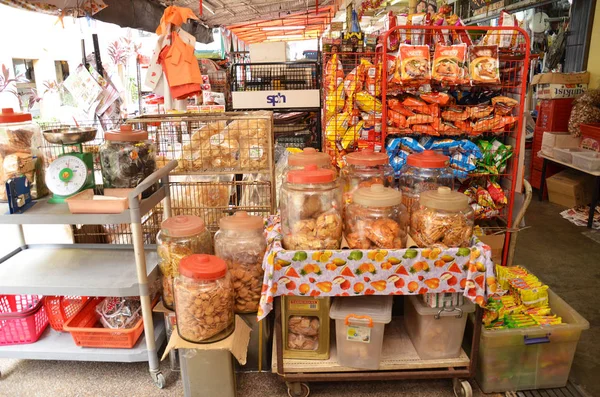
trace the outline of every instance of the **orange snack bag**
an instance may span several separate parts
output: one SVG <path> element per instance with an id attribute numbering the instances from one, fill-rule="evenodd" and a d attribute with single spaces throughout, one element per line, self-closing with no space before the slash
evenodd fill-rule
<path id="1" fill-rule="evenodd" d="M 500 83 L 498 49 L 498 45 L 493 45 L 489 46 L 471 46 L 469 53 L 469 71 L 472 83 L 473 84 L 496 84 Z"/>
<path id="2" fill-rule="evenodd" d="M 429 46 L 425 45 L 404 45 L 400 45 L 399 53 L 400 68 L 400 80 L 402 84 L 427 84 L 431 79 Z"/>
<path id="3" fill-rule="evenodd" d="M 460 44 L 448 46 L 438 44 L 435 48 L 432 70 L 432 79 L 441 82 L 447 82 L 453 84 L 459 83 L 464 77 L 464 65 L 466 61 L 467 49 L 466 44 Z"/>

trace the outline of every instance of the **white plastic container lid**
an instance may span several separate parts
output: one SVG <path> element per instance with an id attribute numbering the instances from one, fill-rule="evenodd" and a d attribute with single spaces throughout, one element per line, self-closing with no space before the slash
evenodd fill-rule
<path id="1" fill-rule="evenodd" d="M 349 315 L 360 316 L 369 316 L 374 323 L 382 323 L 386 324 L 390 322 L 392 317 L 392 310 L 393 296 L 361 296 L 357 297 L 336 297 L 330 309 L 330 318 L 337 320 L 345 320 Z"/>
<path id="2" fill-rule="evenodd" d="M 420 316 L 435 316 L 439 314 L 440 317 L 455 317 L 461 313 L 465 314 L 474 312 L 476 308 L 476 305 L 466 299 L 464 305 L 456 307 L 432 308 L 426 305 L 422 300 L 420 296 L 416 295 L 412 295 L 408 297 L 411 301 L 412 304 Z"/>

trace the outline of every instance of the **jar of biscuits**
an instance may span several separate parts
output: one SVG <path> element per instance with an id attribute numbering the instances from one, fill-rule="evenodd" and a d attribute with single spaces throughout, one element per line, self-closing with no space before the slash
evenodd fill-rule
<path id="1" fill-rule="evenodd" d="M 349 247 L 353 249 L 370 249 L 374 248 L 393 249 L 401 249 L 406 247 L 409 223 L 409 218 L 405 207 L 402 203 L 402 193 L 392 188 L 387 188 L 380 184 L 376 184 L 369 187 L 360 188 L 354 192 L 351 203 L 346 208 L 345 225 L 344 234 Z"/>
<path id="2" fill-rule="evenodd" d="M 343 180 L 343 185 L 344 203 L 348 205 L 351 201 L 352 195 L 356 189 L 363 187 L 368 187 L 374 184 L 381 184 L 387 187 L 395 187 L 394 170 L 390 165 L 387 155 L 383 153 L 375 152 L 369 148 L 359 152 L 354 152 L 346 155 L 345 160 L 347 165 L 341 169 L 341 173 Z"/>
<path id="3" fill-rule="evenodd" d="M 280 206 L 284 249 L 292 250 L 305 249 L 309 250 L 330 249 L 339 249 L 342 237 L 341 188 L 335 177 L 335 170 L 320 168 L 313 163 L 300 169 L 290 170 L 283 186 Z"/>
<path id="4" fill-rule="evenodd" d="M 453 189 L 454 177 L 452 171 L 449 167 L 449 157 L 430 150 L 427 150 L 420 153 L 409 154 L 406 163 L 400 171 L 399 182 L 399 187 L 403 194 L 403 202 L 410 214 L 414 205 L 418 202 L 421 191 L 434 190 L 439 186 L 446 186 Z"/>
<path id="5" fill-rule="evenodd" d="M 236 313 L 251 313 L 257 311 L 261 294 L 264 272 L 262 264 L 267 245 L 266 239 L 264 235 L 264 223 L 261 217 L 248 215 L 245 211 L 240 211 L 231 216 L 221 218 L 219 222 L 220 229 L 215 236 L 215 254 L 226 262 L 233 283 L 235 302 L 234 309 Z"/>
<path id="6" fill-rule="evenodd" d="M 42 146 L 42 137 L 38 125 L 32 121 L 32 114 L 16 112 L 11 108 L 3 108 L 0 113 L 0 201 L 7 201 L 6 182 L 12 178 L 26 176 L 30 186 L 32 199 L 37 199 L 49 194 L 45 182 L 44 162 L 41 150 Z"/>
<path id="7" fill-rule="evenodd" d="M 411 218 L 410 235 L 418 246 L 422 248 L 437 246 L 444 248 L 457 247 L 469 247 L 473 231 L 474 219 L 474 213 L 466 195 L 453 191 L 448 187 L 443 186 L 433 190 L 421 192 L 418 205 L 414 206 Z"/>
<path id="8" fill-rule="evenodd" d="M 226 338 L 234 331 L 234 294 L 232 285 L 225 261 L 212 255 L 196 254 L 181 259 L 179 273 L 174 282 L 176 322 L 179 334 L 184 340 L 194 343 L 211 343 Z"/>
<path id="9" fill-rule="evenodd" d="M 213 254 L 211 234 L 206 228 L 202 219 L 196 216 L 190 215 L 172 216 L 161 223 L 161 229 L 157 235 L 157 242 L 158 254 L 161 260 L 159 266 L 161 273 L 163 292 L 162 297 L 164 306 L 172 310 L 174 301 L 173 288 L 173 283 L 174 279 L 179 273 L 179 267 L 181 259 L 192 254 Z"/>

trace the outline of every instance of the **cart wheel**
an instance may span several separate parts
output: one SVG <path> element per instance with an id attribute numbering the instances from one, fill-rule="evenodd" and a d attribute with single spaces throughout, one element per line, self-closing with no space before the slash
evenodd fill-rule
<path id="1" fill-rule="evenodd" d="M 163 374 L 161 373 L 163 372 L 157 372 L 155 373 L 151 373 L 152 378 L 155 384 L 159 389 L 163 389 L 165 386 L 165 379 Z"/>
<path id="2" fill-rule="evenodd" d="M 452 380 L 454 393 L 456 397 L 472 397 L 473 395 L 472 388 L 469 382 L 465 380 L 461 380 L 456 378 Z"/>
<path id="3" fill-rule="evenodd" d="M 303 383 L 297 382 L 290 383 L 286 382 L 288 388 L 287 391 L 289 397 L 308 397 L 310 393 L 310 390 L 307 384 Z"/>

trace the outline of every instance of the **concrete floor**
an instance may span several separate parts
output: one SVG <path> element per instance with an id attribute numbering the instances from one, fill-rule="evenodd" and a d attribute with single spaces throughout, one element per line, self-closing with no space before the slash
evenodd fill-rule
<path id="1" fill-rule="evenodd" d="M 588 230 L 573 225 L 560 217 L 561 207 L 546 202 L 540 203 L 534 200 L 531 205 L 526 218 L 529 228 L 520 232 L 515 264 L 525 265 L 544 281 L 567 302 L 590 322 L 591 328 L 583 333 L 577 351 L 571 375 L 572 381 L 583 386 L 590 396 L 600 396 L 600 345 L 600 312 L 594 290 L 600 278 L 600 244 L 582 234 Z M 158 390 L 150 381 L 146 363 L 128 364 L 18 360 L 0 359 L 0 396 L 29 397 L 59 396 L 64 397 L 104 396 L 129 397 L 179 396 L 183 394 L 179 373 L 170 373 L 167 362 L 162 363 L 168 386 L 163 390 Z M 320 397 L 381 397 L 388 396 L 437 397 L 454 396 L 449 380 L 427 381 L 328 383 L 311 383 L 311 396 Z M 264 373 L 250 373 L 238 375 L 238 395 L 244 397 L 263 397 L 286 396 L 286 386 L 275 375 Z M 472 381 L 476 396 L 483 395 Z"/>

